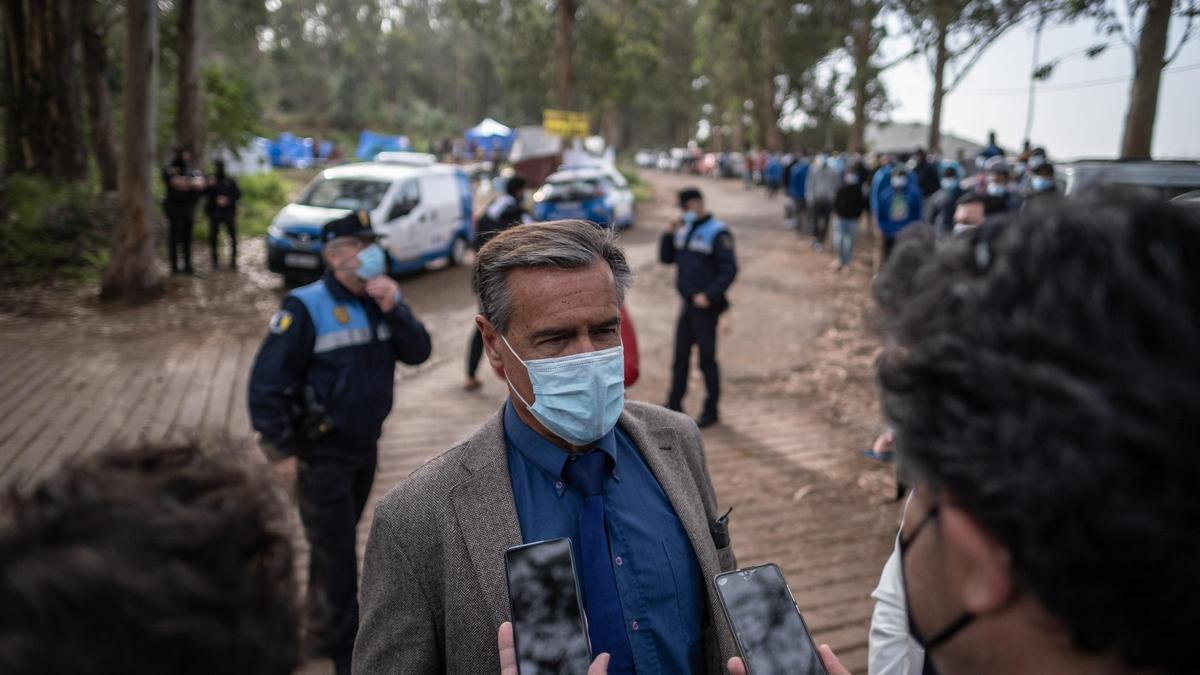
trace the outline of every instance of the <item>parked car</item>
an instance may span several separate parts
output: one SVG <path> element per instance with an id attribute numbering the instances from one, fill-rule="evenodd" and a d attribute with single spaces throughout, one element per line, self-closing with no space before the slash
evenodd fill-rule
<path id="1" fill-rule="evenodd" d="M 1195 190 L 1180 195 L 1170 200 L 1176 204 L 1188 208 L 1200 213 L 1200 190 Z"/>
<path id="2" fill-rule="evenodd" d="M 267 235 L 268 268 L 293 282 L 317 276 L 324 269 L 321 254 L 320 229 L 326 223 L 359 208 L 370 213 L 372 226 L 389 257 L 391 272 L 396 273 L 420 269 L 432 262 L 444 259 L 454 266 L 462 263 L 473 240 L 471 221 L 472 189 L 468 176 L 455 167 L 426 161 L 422 158 L 400 157 L 398 153 L 392 160 L 350 164 L 326 169 L 307 186 L 295 202 L 284 207 L 272 222 Z"/>
<path id="3" fill-rule="evenodd" d="M 1080 160 L 1056 164 L 1056 178 L 1066 195 L 1070 196 L 1102 186 L 1117 186 L 1142 191 L 1165 201 L 1193 191 L 1200 190 L 1200 162 L 1192 161 L 1148 160 Z"/>
<path id="4" fill-rule="evenodd" d="M 653 168 L 657 165 L 658 155 L 653 151 L 646 149 L 641 149 L 636 152 L 634 156 L 635 165 L 641 168 Z"/>
<path id="5" fill-rule="evenodd" d="M 540 221 L 574 218 L 592 221 L 602 226 L 620 229 L 631 227 L 634 221 L 634 196 L 624 177 L 614 169 L 602 167 L 566 168 L 550 175 L 543 186 L 534 195 L 534 217 Z"/>

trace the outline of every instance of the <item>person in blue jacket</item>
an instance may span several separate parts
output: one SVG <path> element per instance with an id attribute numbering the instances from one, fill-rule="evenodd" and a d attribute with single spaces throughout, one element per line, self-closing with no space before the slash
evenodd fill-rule
<path id="1" fill-rule="evenodd" d="M 878 194 L 878 224 L 883 236 L 883 257 L 885 261 L 889 257 L 899 233 L 911 224 L 922 220 L 922 195 L 919 187 L 906 170 L 901 167 L 896 167 L 891 171 L 889 180 L 881 185 Z"/>
<path id="2" fill-rule="evenodd" d="M 879 201 L 879 193 L 882 188 L 891 178 L 893 159 L 891 155 L 885 154 L 879 157 L 876 169 L 872 175 L 871 179 L 869 195 L 869 206 L 871 214 L 876 220 L 877 224 L 879 219 L 878 207 Z"/>
<path id="3" fill-rule="evenodd" d="M 717 423 L 720 392 L 719 368 L 716 359 L 717 324 L 720 316 L 729 306 L 726 294 L 737 273 L 737 263 L 732 236 L 727 226 L 705 210 L 702 193 L 697 188 L 686 188 L 679 193 L 681 216 L 670 223 L 660 242 L 660 261 L 666 264 L 675 264 L 677 268 L 677 287 L 683 302 L 677 326 L 671 387 L 665 407 L 681 412 L 683 399 L 686 394 L 692 347 L 698 347 L 700 368 L 704 376 L 707 392 L 702 414 L 696 421 L 701 428 Z"/>
<path id="4" fill-rule="evenodd" d="M 310 626 L 320 655 L 333 660 L 337 674 L 348 673 L 358 623 L 356 527 L 368 497 L 376 468 L 378 438 L 393 402 L 395 361 L 416 366 L 431 355 L 430 336 L 402 299 L 398 284 L 386 275 L 386 256 L 377 243 L 366 211 L 358 211 L 324 225 L 321 234 L 326 271 L 320 280 L 290 292 L 270 322 L 269 331 L 256 357 L 250 378 L 248 400 L 251 422 L 283 482 L 296 487 L 302 519 L 312 551 L 309 569 Z"/>
<path id="5" fill-rule="evenodd" d="M 780 155 L 776 152 L 772 152 L 767 157 L 765 171 L 765 179 L 769 198 L 774 198 L 781 186 L 784 170 Z"/>
<path id="6" fill-rule="evenodd" d="M 810 164 L 806 154 L 802 151 L 792 166 L 788 178 L 788 193 L 793 202 L 795 225 L 796 230 L 803 232 L 808 208 L 806 196 L 806 185 Z"/>

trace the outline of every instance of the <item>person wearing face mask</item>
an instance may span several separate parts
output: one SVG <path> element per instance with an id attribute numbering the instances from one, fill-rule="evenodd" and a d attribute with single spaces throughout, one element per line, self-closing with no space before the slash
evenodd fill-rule
<path id="1" fill-rule="evenodd" d="M 1031 170 L 1028 182 L 1028 186 L 1022 206 L 1022 212 L 1031 208 L 1040 208 L 1047 204 L 1056 203 L 1061 197 L 1056 184 L 1053 165 L 1047 162 L 1042 162 Z"/>
<path id="2" fill-rule="evenodd" d="M 985 210 L 989 216 L 1020 212 L 1023 199 L 1016 187 L 1009 165 L 1002 163 L 996 163 L 989 168 L 984 189 L 985 195 Z"/>
<path id="3" fill-rule="evenodd" d="M 717 327 L 720 316 L 729 306 L 726 294 L 737 274 L 737 262 L 732 235 L 725 224 L 715 219 L 705 208 L 702 194 L 697 188 L 686 188 L 678 194 L 681 216 L 668 224 L 667 232 L 661 236 L 659 258 L 662 263 L 675 265 L 677 269 L 677 288 L 683 302 L 677 324 L 671 385 L 665 407 L 681 412 L 686 391 L 692 351 L 695 346 L 699 352 L 699 365 L 704 377 L 707 393 L 702 413 L 696 422 L 702 429 L 719 421 L 720 376 L 717 361 Z"/>
<path id="4" fill-rule="evenodd" d="M 224 225 L 230 241 L 230 269 L 237 270 L 237 241 L 236 226 L 237 204 L 242 194 L 235 178 L 227 174 L 224 160 L 219 159 L 214 162 L 214 173 L 208 180 L 208 186 L 205 194 L 206 200 L 205 209 L 209 222 L 209 240 L 213 271 L 219 267 L 218 245 L 220 228 Z"/>
<path id="5" fill-rule="evenodd" d="M 309 569 L 309 629 L 313 632 L 318 656 L 332 659 L 338 675 L 348 674 L 358 619 L 357 589 L 356 528 L 374 479 L 378 440 L 393 400 L 395 362 L 417 365 L 429 358 L 432 343 L 427 332 L 402 299 L 398 285 L 386 275 L 386 255 L 376 242 L 367 211 L 357 211 L 326 224 L 320 231 L 326 272 L 320 280 L 290 292 L 270 322 L 269 331 L 255 359 L 250 378 L 248 401 L 251 421 L 282 482 L 298 494 L 302 520 L 312 550 Z"/>
<path id="6" fill-rule="evenodd" d="M 891 171 L 889 180 L 879 188 L 877 204 L 878 211 L 877 215 L 878 225 L 883 237 L 883 260 L 887 260 L 893 250 L 897 236 L 907 227 L 922 220 L 922 197 L 919 186 L 910 177 L 909 173 L 898 165 Z"/>
<path id="7" fill-rule="evenodd" d="M 949 165 L 942 172 L 940 187 L 929 200 L 929 205 L 926 211 L 926 222 L 933 226 L 939 236 L 949 234 L 953 228 L 955 207 L 958 200 L 965 192 L 960 185 L 961 181 L 955 168 Z"/>
<path id="8" fill-rule="evenodd" d="M 855 164 L 846 168 L 842 184 L 835 197 L 833 207 L 837 220 L 833 236 L 833 245 L 838 258 L 836 269 L 840 272 L 850 265 L 853 254 L 854 240 L 860 219 L 866 208 L 866 195 L 861 181 L 862 167 Z"/>
<path id="9" fill-rule="evenodd" d="M 812 247 L 817 251 L 823 250 L 831 215 L 833 211 L 833 203 L 840 185 L 840 176 L 829 163 L 829 157 L 823 154 L 818 156 L 808 172 L 805 191 L 810 205 L 813 236 Z"/>
<path id="10" fill-rule="evenodd" d="M 966 192 L 956 202 L 953 213 L 954 220 L 951 234 L 957 236 L 979 227 L 987 220 L 986 209 L 986 200 L 983 196 L 973 192 Z"/>
<path id="11" fill-rule="evenodd" d="M 1200 512 L 1192 491 L 1200 476 L 1192 422 L 1200 412 L 1194 344 L 1200 339 L 1200 312 L 1194 302 L 1198 278 L 1187 259 L 1200 245 L 1200 219 L 1185 210 L 1136 196 L 1107 195 L 1069 204 L 1052 202 L 1021 215 L 1001 228 L 980 228 L 935 251 L 914 273 L 921 282 L 904 304 L 883 303 L 892 339 L 878 362 L 885 414 L 895 423 L 898 462 L 916 485 L 893 551 L 880 579 L 871 633 L 869 672 L 873 675 L 917 675 L 927 662 L 943 675 L 1195 673 L 1196 665 L 1190 619 L 1200 598 L 1200 556 L 1195 527 Z"/>
<path id="12" fill-rule="evenodd" d="M 720 673 L 735 649 L 710 579 L 735 565 L 725 517 L 720 513 L 705 465 L 702 437 L 692 419 L 657 406 L 626 400 L 623 382 L 620 308 L 633 274 L 611 231 L 573 220 L 531 224 L 502 232 L 481 249 L 475 263 L 474 287 L 482 303 L 478 324 L 490 363 L 503 371 L 511 394 L 500 410 L 467 438 L 403 480 L 377 504 L 363 567 L 363 617 L 354 654 L 354 673 L 499 673 L 498 635 L 511 636 L 505 567 L 506 548 L 561 536 L 571 540 L 593 653 L 608 654 L 609 673 Z"/>

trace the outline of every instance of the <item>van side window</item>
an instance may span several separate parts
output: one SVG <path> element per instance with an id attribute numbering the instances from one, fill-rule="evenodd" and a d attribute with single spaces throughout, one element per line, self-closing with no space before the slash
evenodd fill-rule
<path id="1" fill-rule="evenodd" d="M 389 220 L 393 220 L 400 217 L 407 215 L 413 211 L 420 202 L 421 195 L 419 182 L 415 179 L 410 179 L 401 184 L 400 188 L 396 196 L 391 210 L 389 213 Z"/>

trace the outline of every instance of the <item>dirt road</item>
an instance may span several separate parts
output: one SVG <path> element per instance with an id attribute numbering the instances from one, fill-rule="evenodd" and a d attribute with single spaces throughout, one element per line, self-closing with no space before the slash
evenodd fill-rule
<path id="1" fill-rule="evenodd" d="M 655 261 L 660 228 L 672 214 L 673 192 L 686 184 L 699 184 L 712 208 L 735 232 L 741 269 L 719 337 L 725 388 L 721 424 L 705 432 L 710 469 L 721 504 L 734 507 L 731 529 L 740 564 L 779 563 L 817 640 L 830 643 L 854 672 L 865 672 L 870 593 L 893 542 L 898 508 L 888 501 L 895 489 L 889 468 L 871 464 L 856 453 L 879 429 L 870 369 L 878 346 L 867 328 L 870 255 L 862 249 L 851 272 L 839 275 L 829 268 L 832 258 L 781 226 L 782 201 L 743 191 L 742 184 L 649 173 L 657 198 L 638 207 L 638 226 L 622 235 L 636 278 L 627 303 L 638 330 L 643 378 L 628 393 L 633 398 L 662 403 L 667 389 L 674 321 L 678 305 L 672 270 Z M 0 486 L 25 485 L 69 457 L 89 449 L 144 440 L 224 437 L 251 448 L 245 400 L 246 380 L 259 341 L 284 289 L 262 267 L 262 242 L 245 243 L 240 272 L 214 271 L 201 280 L 173 280 L 168 300 L 144 307 L 119 309 L 96 305 L 85 291 L 45 289 L 0 298 Z M 489 374 L 481 391 L 461 391 L 464 355 L 474 309 L 465 268 L 430 271 L 401 280 L 404 294 L 434 336 L 434 356 L 419 368 L 397 370 L 396 406 L 385 428 L 375 492 L 379 496 L 410 472 L 469 432 L 502 404 L 506 387 Z M 698 414 L 702 385 L 697 372 L 686 407 Z M 361 524 L 360 544 L 370 524 Z"/>

